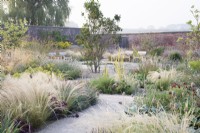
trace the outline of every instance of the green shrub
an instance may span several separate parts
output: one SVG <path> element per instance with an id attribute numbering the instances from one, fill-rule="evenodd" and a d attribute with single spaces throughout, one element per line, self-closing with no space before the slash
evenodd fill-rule
<path id="1" fill-rule="evenodd" d="M 67 63 L 56 63 L 55 65 L 54 63 L 53 72 L 56 72 L 58 70 L 61 72 L 65 79 L 76 79 L 80 77 L 81 77 L 81 72 L 80 68 L 75 65 L 72 65 L 71 63 L 71 65 Z"/>
<path id="2" fill-rule="evenodd" d="M 23 21 L 24 20 L 19 20 L 19 23 L 16 24 L 16 23 L 9 21 L 11 22 L 5 22 L 3 27 L 2 25 L 0 28 L 0 34 L 2 38 L 3 36 L 3 39 L 1 43 L 2 47 L 7 49 L 19 47 L 21 43 L 20 44 L 21 39 L 26 33 L 28 29 L 29 28 L 25 25 L 27 24 L 25 20 Z"/>
<path id="3" fill-rule="evenodd" d="M 118 82 L 116 89 L 115 89 L 117 94 L 122 94 L 124 92 L 127 94 L 132 94 L 133 92 L 133 87 L 132 89 L 131 85 L 127 84 L 125 80 L 120 80 L 122 81 Z"/>
<path id="4" fill-rule="evenodd" d="M 127 82 L 128 77 L 124 79 L 119 81 L 115 81 L 114 79 L 109 77 L 110 76 L 101 76 L 101 77 L 92 81 L 91 80 L 91 85 L 101 92 L 103 93 L 110 94 L 122 94 L 123 92 L 127 94 L 133 94 L 133 92 L 137 91 L 138 87 L 138 82 L 131 80 L 134 82 Z"/>
<path id="5" fill-rule="evenodd" d="M 190 61 L 189 64 L 192 70 L 199 71 L 200 71 L 200 61 Z"/>
<path id="6" fill-rule="evenodd" d="M 176 62 L 181 62 L 182 60 L 182 55 L 181 54 L 177 52 L 174 52 L 170 54 L 169 57 L 170 60 Z"/>
<path id="7" fill-rule="evenodd" d="M 95 87 L 96 88 L 98 88 L 96 89 L 103 93 L 110 94 L 116 93 L 114 91 L 114 86 L 115 82 L 114 79 L 113 79 L 108 76 L 101 76 L 101 77 L 92 81 L 91 80 L 91 85 Z"/>
<path id="8" fill-rule="evenodd" d="M 152 113 L 156 113 L 156 110 L 160 112 L 161 111 L 165 110 L 165 111 L 174 113 L 178 113 L 180 118 L 182 118 L 183 117 L 185 113 L 192 114 L 194 119 L 191 119 L 190 123 L 192 123 L 195 128 L 196 128 L 200 127 L 199 125 L 200 121 L 199 119 L 200 115 L 199 116 L 200 108 L 199 104 L 200 99 L 198 95 L 194 93 L 194 88 L 184 83 L 179 84 L 177 83 L 172 83 L 170 89 L 165 91 L 160 91 L 156 89 L 150 89 L 146 91 L 145 97 L 140 97 L 136 99 L 136 102 L 141 109 L 138 110 L 143 113 L 147 113 L 151 115 Z"/>
<path id="9" fill-rule="evenodd" d="M 20 77 L 21 73 L 25 72 L 33 74 L 34 73 L 39 72 L 43 72 L 49 74 L 49 75 L 53 73 L 60 77 L 65 79 L 69 79 L 71 80 L 76 79 L 80 77 L 81 77 L 81 70 L 75 65 L 67 63 L 60 63 L 48 62 L 44 64 L 43 64 L 39 61 L 35 60 L 37 61 L 30 62 L 29 64 L 24 64 L 20 66 L 19 66 L 14 69 L 13 70 L 11 74 L 15 76 L 13 77 Z"/>
<path id="10" fill-rule="evenodd" d="M 67 41 L 65 42 L 58 42 L 57 44 L 58 48 L 65 49 L 70 47 L 71 45 L 71 43 Z"/>
<path id="11" fill-rule="evenodd" d="M 128 94 L 136 94 L 138 92 L 139 88 L 139 82 L 135 77 L 133 74 L 126 74 L 123 79 L 123 80 L 125 83 L 127 87 L 127 90 L 126 88 L 124 92 L 126 92 Z"/>
<path id="12" fill-rule="evenodd" d="M 135 76 L 136 80 L 137 79 L 140 86 L 140 88 L 144 88 L 145 84 L 145 79 L 146 81 L 145 75 L 140 73 L 136 73 Z"/>
<path id="13" fill-rule="evenodd" d="M 163 90 L 165 90 L 169 89 L 171 81 L 167 79 L 159 79 L 155 84 L 156 89 L 158 89 L 162 91 Z"/>
<path id="14" fill-rule="evenodd" d="M 141 106 L 146 105 L 148 109 L 149 108 L 153 107 L 155 108 L 159 108 L 163 107 L 164 109 L 169 110 L 168 104 L 169 105 L 171 99 L 170 98 L 167 91 L 161 91 L 154 89 L 149 89 L 148 91 L 147 89 L 146 96 L 142 99 L 137 99 L 136 102 Z"/>
<path id="15" fill-rule="evenodd" d="M 188 69 L 187 68 L 184 72 L 184 73 L 180 78 L 180 82 L 188 84 L 194 83 L 196 87 L 200 87 L 200 75 L 197 71 L 197 73 L 192 70 Z"/>
<path id="16" fill-rule="evenodd" d="M 41 64 L 40 60 L 33 60 L 29 62 L 24 64 L 22 63 L 23 64 L 19 64 L 12 69 L 11 74 L 12 75 L 14 75 L 16 73 L 22 73 L 26 71 L 27 69 L 31 68 L 35 68 L 41 65 Z"/>
<path id="17" fill-rule="evenodd" d="M 179 113 L 183 114 L 191 109 L 194 109 L 195 105 L 196 107 L 196 102 L 194 97 L 192 93 L 192 91 L 188 91 L 184 86 L 172 88 L 166 91 L 160 91 L 155 89 L 151 89 L 147 90 L 146 97 L 145 97 L 142 99 L 138 99 L 137 102 L 140 106 L 146 105 L 148 109 L 149 108 L 153 108 L 151 107 L 158 109 L 163 109 L 166 111 L 170 111 Z"/>
<path id="18" fill-rule="evenodd" d="M 156 48 L 151 51 L 150 50 L 150 55 L 155 56 L 161 56 L 164 52 L 164 48 L 162 47 L 158 47 L 160 48 Z"/>

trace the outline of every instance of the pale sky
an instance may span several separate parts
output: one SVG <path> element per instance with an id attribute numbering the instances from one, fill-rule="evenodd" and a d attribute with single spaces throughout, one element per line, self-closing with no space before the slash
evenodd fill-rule
<path id="1" fill-rule="evenodd" d="M 192 16 L 190 12 L 191 6 L 194 5 L 200 10 L 200 0 L 98 0 L 101 4 L 101 9 L 105 17 L 112 17 L 116 14 L 122 15 L 121 16 L 121 20 L 119 24 L 122 28 L 127 28 L 131 29 L 136 28 L 146 28 L 150 26 L 154 26 L 156 28 L 164 27 L 171 24 L 185 24 L 188 20 L 192 19 Z M 75 22 L 80 27 L 81 27 L 84 21 L 83 17 L 81 16 L 81 12 L 85 12 L 84 11 L 83 5 L 86 0 L 68 0 L 70 1 L 71 13 L 69 20 Z"/>

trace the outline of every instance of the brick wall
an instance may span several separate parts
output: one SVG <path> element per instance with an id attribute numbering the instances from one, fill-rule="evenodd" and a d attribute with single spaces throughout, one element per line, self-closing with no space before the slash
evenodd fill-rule
<path id="1" fill-rule="evenodd" d="M 177 44 L 177 40 L 179 37 L 183 37 L 184 38 L 188 32 L 161 32 L 159 33 L 137 33 L 125 34 L 121 34 L 122 41 L 121 41 L 119 45 L 124 48 L 138 47 L 141 46 L 144 41 L 151 43 L 152 43 L 156 46 L 176 46 Z M 66 35 L 69 40 L 75 44 L 76 44 L 75 38 L 80 32 L 80 28 L 73 28 L 61 27 L 43 26 L 29 26 L 28 32 L 28 36 L 29 35 L 34 38 L 39 38 L 39 32 L 42 31 L 61 31 L 59 32 L 63 35 Z"/>

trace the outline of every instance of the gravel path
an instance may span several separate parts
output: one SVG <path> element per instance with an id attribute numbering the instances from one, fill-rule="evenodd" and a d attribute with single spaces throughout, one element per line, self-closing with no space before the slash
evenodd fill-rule
<path id="1" fill-rule="evenodd" d="M 59 120 L 45 127 L 40 131 L 37 133 L 90 133 L 94 128 L 109 127 L 128 118 L 128 117 L 124 112 L 124 108 L 133 101 L 133 97 L 129 96 L 115 95 L 103 95 L 103 94 L 99 96 L 99 99 L 97 104 L 79 113 L 79 118 L 74 118 L 70 117 Z"/>

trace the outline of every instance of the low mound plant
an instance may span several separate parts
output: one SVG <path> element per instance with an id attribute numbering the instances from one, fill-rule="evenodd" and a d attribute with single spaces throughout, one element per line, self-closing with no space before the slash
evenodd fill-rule
<path id="1" fill-rule="evenodd" d="M 79 67 L 76 65 L 72 63 L 71 64 L 67 63 L 55 63 L 52 69 L 53 72 L 60 71 L 66 80 L 67 79 L 75 79 L 80 78 L 82 73 Z"/>
<path id="2" fill-rule="evenodd" d="M 132 77 L 128 76 L 127 77 L 122 79 L 123 80 L 115 80 L 115 79 L 108 76 L 104 76 L 106 75 L 102 76 L 96 79 L 91 81 L 91 85 L 101 92 L 101 93 L 110 94 L 123 94 L 121 93 L 129 94 L 133 94 L 136 90 L 137 92 L 138 86 L 138 82 L 134 79 L 133 75 Z"/>
<path id="3" fill-rule="evenodd" d="M 46 62 L 44 63 L 36 61 L 34 61 L 29 64 L 30 65 L 22 65 L 14 69 L 13 73 L 10 73 L 16 77 L 20 77 L 20 75 L 24 72 L 32 74 L 38 72 L 42 72 L 46 73 L 50 75 L 53 73 L 59 77 L 65 79 L 71 80 L 75 79 L 80 78 L 82 73 L 81 70 L 76 64 L 73 63 L 69 64 L 71 63 L 62 62 L 64 63 L 54 62 Z"/>
<path id="4" fill-rule="evenodd" d="M 200 60 L 196 61 L 191 61 L 190 60 L 189 65 L 192 70 L 200 72 Z"/>
<path id="5" fill-rule="evenodd" d="M 151 115 L 152 113 L 155 114 L 165 111 L 179 114 L 179 117 L 182 118 L 186 112 L 187 112 L 194 117 L 189 122 L 190 126 L 192 126 L 195 128 L 199 128 L 200 118 L 199 114 L 200 108 L 199 104 L 200 98 L 198 93 L 198 89 L 185 83 L 172 83 L 169 88 L 168 90 L 164 90 L 162 91 L 155 89 L 148 89 L 145 95 L 146 96 L 142 96 L 135 99 L 140 113 L 145 114 Z"/>
<path id="6" fill-rule="evenodd" d="M 169 55 L 169 60 L 175 62 L 180 62 L 184 59 L 182 59 L 182 55 L 178 52 L 174 52 Z"/>
<path id="7" fill-rule="evenodd" d="M 67 41 L 66 42 L 60 41 L 62 42 L 57 42 L 57 47 L 61 49 L 65 49 L 70 47 L 72 44 L 71 43 Z"/>
<path id="8" fill-rule="evenodd" d="M 97 91 L 98 89 L 101 93 L 112 94 L 114 93 L 114 89 L 115 81 L 114 79 L 109 77 L 110 76 L 103 76 L 99 77 L 99 78 L 92 81 L 91 80 L 91 85 L 95 87 L 96 89 L 97 87 Z"/>

